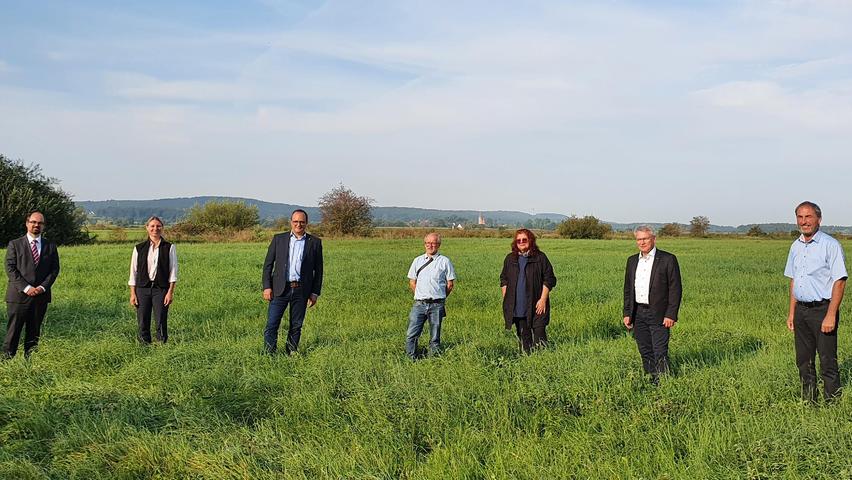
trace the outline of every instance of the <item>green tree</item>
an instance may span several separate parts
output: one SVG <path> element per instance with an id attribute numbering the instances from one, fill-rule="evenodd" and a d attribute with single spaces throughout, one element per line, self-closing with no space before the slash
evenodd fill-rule
<path id="1" fill-rule="evenodd" d="M 561 236 L 574 239 L 600 239 L 607 238 L 612 232 L 612 227 L 593 216 L 588 216 L 580 217 L 572 216 L 559 224 L 557 228 L 557 233 Z"/>
<path id="2" fill-rule="evenodd" d="M 669 237 L 676 237 L 681 235 L 682 231 L 680 226 L 676 223 L 672 222 L 666 224 L 661 227 L 658 233 L 660 236 Z"/>
<path id="3" fill-rule="evenodd" d="M 185 222 L 202 231 L 213 229 L 234 230 L 242 230 L 259 225 L 259 218 L 258 207 L 253 205 L 247 205 L 243 202 L 211 201 L 202 206 L 197 204 L 189 210 Z"/>
<path id="4" fill-rule="evenodd" d="M 38 210 L 44 214 L 46 220 L 45 237 L 61 245 L 88 243 L 92 238 L 83 227 L 86 221 L 85 211 L 76 207 L 70 195 L 59 188 L 57 180 L 44 175 L 39 166 L 34 164 L 27 166 L 19 161 L 14 161 L 0 154 L 0 242 L 4 246 L 12 239 L 22 235 L 26 232 L 25 221 L 28 214 L 34 210 Z"/>
<path id="5" fill-rule="evenodd" d="M 710 221 L 708 217 L 704 216 L 694 216 L 690 222 L 690 235 L 694 237 L 706 237 L 710 226 Z"/>
<path id="6" fill-rule="evenodd" d="M 340 184 L 322 196 L 319 200 L 319 206 L 322 216 L 322 223 L 323 231 L 332 234 L 345 235 L 368 236 L 372 230 L 372 198 L 359 196 L 342 184 Z"/>

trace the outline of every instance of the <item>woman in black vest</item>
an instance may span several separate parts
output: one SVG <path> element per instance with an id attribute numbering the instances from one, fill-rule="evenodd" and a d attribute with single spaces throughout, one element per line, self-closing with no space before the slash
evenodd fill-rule
<path id="1" fill-rule="evenodd" d="M 512 244 L 512 252 L 506 256 L 500 278 L 503 300 L 503 308 L 505 328 L 510 330 L 514 323 L 517 330 L 521 351 L 528 355 L 534 347 L 546 347 L 547 340 L 546 327 L 550 319 L 550 310 L 549 293 L 555 286 L 557 281 L 551 264 L 546 255 L 538 249 L 534 233 L 527 229 L 518 229 Z"/>
<path id="2" fill-rule="evenodd" d="M 168 308 L 173 300 L 178 268 L 175 246 L 162 238 L 163 223 L 160 218 L 153 216 L 146 222 L 147 240 L 135 246 L 131 259 L 129 284 L 130 288 L 130 303 L 136 309 L 139 331 L 138 338 L 141 343 L 150 344 L 152 340 L 150 332 L 152 311 L 156 320 L 156 338 L 164 344 L 167 340 L 167 324 Z"/>

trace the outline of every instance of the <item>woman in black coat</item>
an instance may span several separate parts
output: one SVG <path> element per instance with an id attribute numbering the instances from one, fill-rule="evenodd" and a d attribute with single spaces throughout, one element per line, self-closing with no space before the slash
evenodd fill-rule
<path id="1" fill-rule="evenodd" d="M 500 277 L 503 299 L 503 311 L 506 330 L 515 325 L 522 352 L 528 354 L 534 348 L 547 346 L 546 327 L 550 319 L 550 310 L 549 293 L 555 286 L 557 281 L 551 264 L 546 255 L 538 249 L 535 235 L 529 229 L 518 229 L 512 243 L 512 252 L 506 256 Z"/>

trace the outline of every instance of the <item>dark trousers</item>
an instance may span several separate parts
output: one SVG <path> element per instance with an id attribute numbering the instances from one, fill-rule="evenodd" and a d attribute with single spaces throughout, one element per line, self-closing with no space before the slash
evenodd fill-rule
<path id="1" fill-rule="evenodd" d="M 48 302 L 40 299 L 33 299 L 25 303 L 7 303 L 8 322 L 3 347 L 3 353 L 6 358 L 10 358 L 16 355 L 22 330 L 25 334 L 24 348 L 26 357 L 36 348 L 39 340 L 41 326 L 47 310 Z"/>
<path id="2" fill-rule="evenodd" d="M 136 308 L 138 328 L 138 338 L 141 343 L 148 344 L 152 343 L 151 330 L 152 312 L 156 323 L 156 339 L 165 344 L 168 338 L 167 329 L 168 306 L 164 305 L 164 299 L 168 289 L 164 289 L 156 286 L 149 287 L 136 287 L 136 293 L 138 304 Z"/>
<path id="3" fill-rule="evenodd" d="M 633 327 L 634 335 L 642 360 L 644 371 L 655 377 L 669 372 L 668 345 L 671 331 L 663 325 L 661 320 L 657 319 L 655 312 L 649 307 L 638 304 L 633 321 Z"/>
<path id="4" fill-rule="evenodd" d="M 820 365 L 820 372 L 824 385 L 824 395 L 827 400 L 836 397 L 840 392 L 840 377 L 837 358 L 837 329 L 839 325 L 839 311 L 836 318 L 837 323 L 834 330 L 829 333 L 823 333 L 820 329 L 828 309 L 828 303 L 812 307 L 797 305 L 794 312 L 794 329 L 796 360 L 802 385 L 802 395 L 805 399 L 815 401 L 817 397 L 817 382 L 815 366 L 815 354 L 819 353 Z"/>
<path id="5" fill-rule="evenodd" d="M 546 347 L 547 343 L 546 326 L 543 320 L 537 320 L 533 319 L 532 322 L 525 317 L 514 317 L 513 322 L 516 326 L 520 349 L 522 353 L 529 354 L 533 348 Z"/>
<path id="6" fill-rule="evenodd" d="M 290 311 L 290 319 L 286 344 L 286 350 L 287 354 L 297 351 L 307 307 L 307 297 L 303 292 L 301 287 L 292 288 L 288 287 L 282 295 L 273 297 L 269 304 L 267 324 L 264 333 L 265 348 L 268 353 L 276 353 L 279 327 L 284 313 L 289 305 Z"/>

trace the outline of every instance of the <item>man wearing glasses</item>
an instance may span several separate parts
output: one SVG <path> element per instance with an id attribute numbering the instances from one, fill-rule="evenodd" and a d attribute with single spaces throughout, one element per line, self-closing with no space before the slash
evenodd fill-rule
<path id="1" fill-rule="evenodd" d="M 25 334 L 25 356 L 29 357 L 38 344 L 41 326 L 51 299 L 51 288 L 60 271 L 58 251 L 55 244 L 45 239 L 42 235 L 45 224 L 45 217 L 41 212 L 36 211 L 27 216 L 26 223 L 27 234 L 9 242 L 6 254 L 6 270 L 8 277 L 6 297 L 8 320 L 7 330 L 3 346 L 3 358 L 11 358 L 16 354 L 22 330 Z"/>
<path id="2" fill-rule="evenodd" d="M 651 382 L 656 385 L 659 381 L 659 376 L 669 372 L 668 349 L 670 330 L 676 323 L 682 294 L 682 286 L 678 260 L 673 254 L 656 249 L 654 230 L 647 226 L 639 226 L 633 232 L 640 252 L 628 258 L 624 283 L 623 322 L 627 329 L 632 329 L 642 359 L 644 371 L 651 375 Z"/>
<path id="3" fill-rule="evenodd" d="M 440 345 L 441 323 L 446 314 L 445 303 L 454 286 L 455 274 L 453 265 L 447 257 L 438 253 L 441 243 L 441 236 L 436 233 L 430 233 L 424 238 L 425 254 L 414 258 L 408 273 L 409 286 L 414 295 L 414 304 L 410 312 L 405 350 L 407 355 L 413 360 L 417 358 L 416 352 L 418 340 L 422 332 L 426 319 L 430 325 L 430 334 L 429 352 L 432 357 L 440 353 Z"/>
<path id="4" fill-rule="evenodd" d="M 306 233 L 308 217 L 304 210 L 298 209 L 291 214 L 291 231 L 275 235 L 269 247 L 263 268 L 263 299 L 269 302 L 267 323 L 264 333 L 265 348 L 267 353 L 274 354 L 277 350 L 278 331 L 285 310 L 290 307 L 290 319 L 286 344 L 286 351 L 288 355 L 297 351 L 307 307 L 316 305 L 321 290 L 323 275 L 323 260 L 321 239 Z"/>

